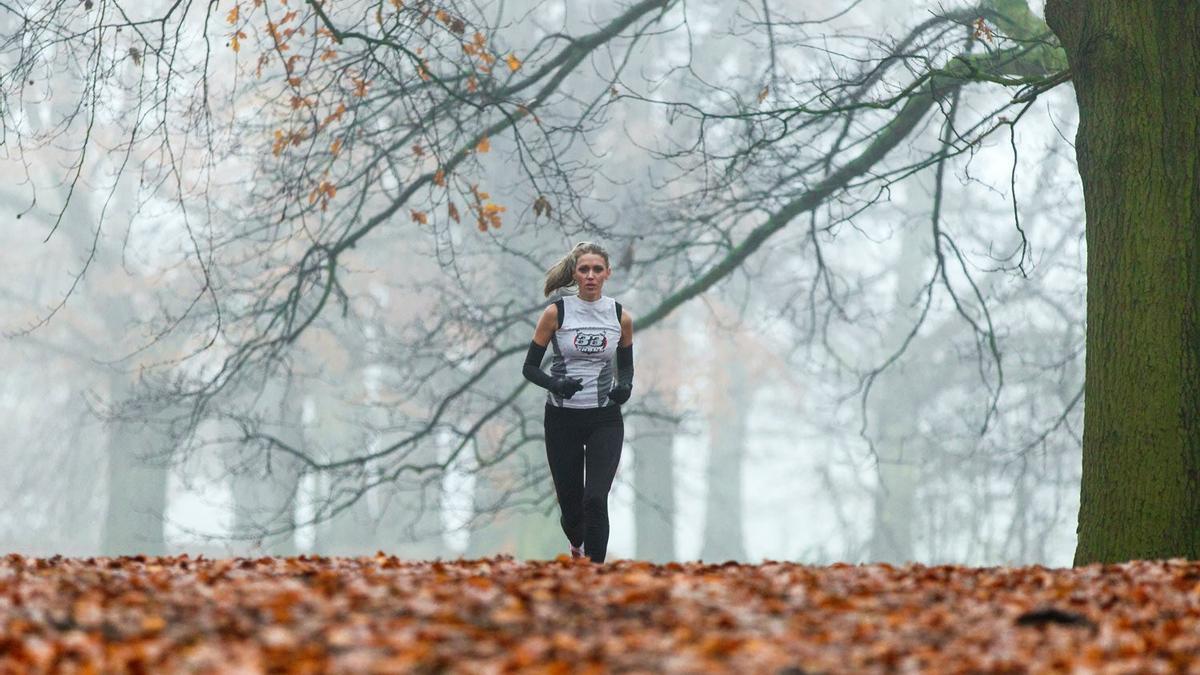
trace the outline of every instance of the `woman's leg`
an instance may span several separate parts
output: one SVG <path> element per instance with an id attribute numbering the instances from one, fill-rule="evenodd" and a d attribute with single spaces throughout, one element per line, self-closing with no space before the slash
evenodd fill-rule
<path id="1" fill-rule="evenodd" d="M 579 546 L 584 543 L 584 454 L 583 439 L 576 426 L 547 409 L 544 424 L 548 464 L 551 472 L 561 513 L 560 522 L 563 530 L 572 546 Z"/>
<path id="2" fill-rule="evenodd" d="M 596 427 L 586 438 L 586 483 L 583 490 L 583 519 L 586 526 L 584 551 L 593 562 L 604 562 L 609 535 L 609 523 L 607 507 L 607 500 L 619 463 L 623 442 L 623 424 L 619 423 Z"/>

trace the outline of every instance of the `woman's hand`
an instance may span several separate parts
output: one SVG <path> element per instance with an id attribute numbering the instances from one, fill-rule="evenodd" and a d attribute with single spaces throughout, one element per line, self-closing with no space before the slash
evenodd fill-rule
<path id="1" fill-rule="evenodd" d="M 632 388 L 631 385 L 619 384 L 608 392 L 608 398 L 620 405 L 626 403 L 630 397 Z"/>
<path id="2" fill-rule="evenodd" d="M 583 387 L 582 380 L 575 378 L 559 377 L 555 377 L 548 389 L 553 393 L 565 399 L 569 399 Z"/>

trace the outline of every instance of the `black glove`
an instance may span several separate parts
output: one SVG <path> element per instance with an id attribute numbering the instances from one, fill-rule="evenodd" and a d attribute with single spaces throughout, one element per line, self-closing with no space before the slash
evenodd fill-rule
<path id="1" fill-rule="evenodd" d="M 627 402 L 631 395 L 634 371 L 633 364 L 632 345 L 625 347 L 618 346 L 616 351 L 617 373 L 617 384 L 608 394 L 608 398 L 619 405 Z"/>
<path id="2" fill-rule="evenodd" d="M 632 389 L 631 385 L 619 384 L 607 393 L 608 398 L 620 405 L 627 402 L 631 395 Z"/>
<path id="3" fill-rule="evenodd" d="M 576 393 L 582 389 L 583 385 L 582 380 L 576 378 L 558 377 L 554 377 L 550 386 L 546 388 L 556 395 L 564 399 L 569 399 Z"/>

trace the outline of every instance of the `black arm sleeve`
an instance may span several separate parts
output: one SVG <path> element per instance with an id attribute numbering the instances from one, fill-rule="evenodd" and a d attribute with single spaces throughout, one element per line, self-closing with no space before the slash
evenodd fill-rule
<path id="1" fill-rule="evenodd" d="M 543 360 L 546 350 L 546 346 L 541 346 L 531 340 L 523 367 L 522 373 L 525 378 L 531 382 L 541 387 L 549 390 L 553 382 L 553 378 L 541 369 L 541 361 Z"/>
<path id="2" fill-rule="evenodd" d="M 617 381 L 619 385 L 632 387 L 634 371 L 633 362 L 633 350 L 632 344 L 626 347 L 618 347 L 616 351 L 617 363 Z"/>

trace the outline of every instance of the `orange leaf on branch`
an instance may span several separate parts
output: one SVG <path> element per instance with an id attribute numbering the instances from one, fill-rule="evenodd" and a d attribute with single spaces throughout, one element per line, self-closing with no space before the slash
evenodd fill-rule
<path id="1" fill-rule="evenodd" d="M 428 225 L 428 218 L 426 213 L 422 211 L 416 210 L 411 210 L 411 216 L 412 220 L 420 224 L 424 225 Z"/>
<path id="2" fill-rule="evenodd" d="M 973 35 L 975 39 L 982 39 L 991 44 L 994 40 L 994 31 L 988 26 L 983 17 L 978 17 L 974 23 L 973 28 L 974 28 Z"/>
<path id="3" fill-rule="evenodd" d="M 336 188 L 330 181 L 322 181 L 310 194 L 308 203 L 313 204 L 319 199 L 321 200 L 321 210 L 326 210 L 329 200 L 333 198 L 336 194 Z"/>
<path id="4" fill-rule="evenodd" d="M 482 215 L 492 227 L 497 229 L 501 227 L 501 215 L 506 209 L 505 207 L 494 203 L 489 203 L 484 206 Z"/>
<path id="5" fill-rule="evenodd" d="M 338 108 L 333 112 L 326 116 L 321 126 L 326 126 L 332 122 L 340 119 L 346 111 L 347 109 L 344 103 L 339 103 Z"/>

